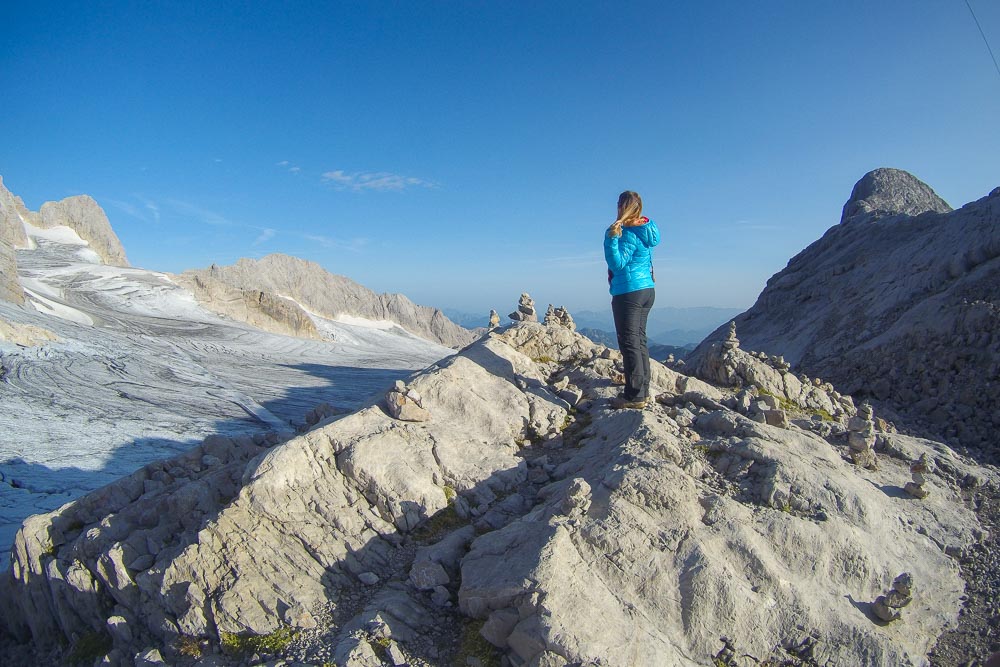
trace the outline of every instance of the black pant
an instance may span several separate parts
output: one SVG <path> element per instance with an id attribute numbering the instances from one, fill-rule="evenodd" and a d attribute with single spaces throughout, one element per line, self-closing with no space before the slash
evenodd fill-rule
<path id="1" fill-rule="evenodd" d="M 648 315 L 655 299 L 655 292 L 653 287 L 613 296 L 612 307 L 619 347 L 623 355 L 625 382 L 623 397 L 628 401 L 647 399 L 650 377 L 650 367 L 646 329 Z"/>

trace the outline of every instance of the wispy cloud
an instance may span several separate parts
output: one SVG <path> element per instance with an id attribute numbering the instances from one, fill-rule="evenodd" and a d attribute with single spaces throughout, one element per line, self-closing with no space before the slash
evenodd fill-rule
<path id="1" fill-rule="evenodd" d="M 258 246 L 268 241 L 276 235 L 276 230 L 271 228 L 266 228 L 261 230 L 259 234 L 252 244 L 254 246 Z"/>
<path id="2" fill-rule="evenodd" d="M 364 237 L 358 237 L 351 239 L 342 239 L 320 235 L 306 234 L 300 234 L 301 237 L 326 248 L 332 248 L 345 249 L 354 252 L 360 252 L 363 247 L 368 244 L 369 239 Z"/>
<path id="3" fill-rule="evenodd" d="M 404 176 L 387 172 L 357 173 L 348 173 L 342 170 L 335 170 L 322 173 L 321 180 L 339 190 L 349 190 L 357 192 L 368 190 L 377 191 L 401 191 L 409 188 L 418 187 L 433 188 L 437 185 L 430 181 L 420 178 Z"/>
<path id="4" fill-rule="evenodd" d="M 301 172 L 301 168 L 287 160 L 283 160 L 276 163 L 275 162 L 275 166 L 279 167 L 293 174 L 297 174 Z"/>
<path id="5" fill-rule="evenodd" d="M 102 201 L 106 202 L 130 216 L 147 223 L 158 224 L 160 221 L 160 210 L 158 205 L 152 200 L 138 194 L 131 195 L 136 202 L 119 200 L 107 198 L 102 198 Z"/>
<path id="6" fill-rule="evenodd" d="M 204 223 L 215 226 L 233 226 L 237 223 L 216 212 L 209 210 L 188 202 L 174 199 L 168 199 L 167 202 L 171 207 L 179 213 L 186 216 L 195 218 Z"/>

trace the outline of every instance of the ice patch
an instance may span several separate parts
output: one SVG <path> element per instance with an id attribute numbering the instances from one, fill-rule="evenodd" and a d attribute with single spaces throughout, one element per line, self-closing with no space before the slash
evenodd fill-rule
<path id="1" fill-rule="evenodd" d="M 386 320 L 374 320 L 343 314 L 339 314 L 333 321 L 354 326 L 380 330 L 390 330 L 396 328 L 401 328 L 399 324 Z"/>
<path id="2" fill-rule="evenodd" d="M 87 246 L 90 244 L 81 238 L 72 228 L 65 226 L 55 226 L 51 228 L 39 228 L 23 220 L 22 218 L 26 233 L 31 238 L 40 239 L 55 243 L 67 245 L 76 245 Z"/>
<path id="3" fill-rule="evenodd" d="M 88 263 L 99 264 L 103 263 L 99 255 L 94 251 L 89 248 L 83 248 L 73 254 L 82 261 Z"/>
<path id="4" fill-rule="evenodd" d="M 50 299 L 43 296 L 37 292 L 24 286 L 25 293 L 31 298 L 33 307 L 40 313 L 57 317 L 66 320 L 89 326 L 93 326 L 94 320 L 81 311 Z"/>

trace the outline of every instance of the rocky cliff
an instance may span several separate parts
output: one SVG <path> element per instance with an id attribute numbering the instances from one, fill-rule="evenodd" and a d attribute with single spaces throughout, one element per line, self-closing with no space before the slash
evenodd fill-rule
<path id="1" fill-rule="evenodd" d="M 1000 370 L 1000 187 L 981 199 L 954 211 L 926 185 L 904 171 L 880 168 L 861 178 L 844 207 L 841 222 L 796 256 L 768 281 L 753 307 L 735 319 L 742 340 L 752 348 L 784 356 L 798 372 L 825 377 L 849 393 L 882 401 L 924 431 L 947 439 L 952 444 L 985 450 L 984 456 L 998 455 L 995 432 L 1000 425 L 996 391 Z M 695 362 L 711 343 L 723 337 L 726 327 L 720 327 L 690 356 Z"/>
<path id="2" fill-rule="evenodd" d="M 466 345 L 474 339 L 474 333 L 453 323 L 437 309 L 414 304 L 402 294 L 378 294 L 342 276 L 331 274 L 316 263 L 281 254 L 272 254 L 258 260 L 242 259 L 230 266 L 213 265 L 207 269 L 189 271 L 182 275 L 201 282 L 190 282 L 197 296 L 209 307 L 219 300 L 213 298 L 210 291 L 199 286 L 224 284 L 239 290 L 250 290 L 276 297 L 289 297 L 316 314 L 332 319 L 345 316 L 394 322 L 413 334 L 456 348 Z"/>
<path id="3" fill-rule="evenodd" d="M 6 189 L 0 175 L 0 300 L 23 304 L 24 294 L 17 275 L 16 249 L 29 247 L 29 242 L 24 229 L 24 221 L 39 223 L 40 216 L 27 210 L 20 197 L 16 197 Z"/>
<path id="4" fill-rule="evenodd" d="M 90 249 L 97 253 L 103 263 L 118 266 L 129 266 L 123 246 L 111 226 L 102 208 L 89 195 L 79 195 L 66 198 L 58 202 L 47 202 L 42 205 L 39 212 L 43 227 L 67 226 L 75 231 L 83 240 L 88 242 Z"/>
<path id="5" fill-rule="evenodd" d="M 112 229 L 103 209 L 90 197 L 85 195 L 70 197 L 58 202 L 45 202 L 38 213 L 28 210 L 21 199 L 6 189 L 0 176 L 0 300 L 23 304 L 24 292 L 17 277 L 16 250 L 30 247 L 31 242 L 25 232 L 25 223 L 40 228 L 63 226 L 73 229 L 106 264 L 129 266 L 124 250 L 119 239 Z"/>
<path id="6" fill-rule="evenodd" d="M 2 630 L 41 645 L 90 643 L 107 664 L 193 664 L 206 654 L 216 666 L 272 658 L 343 665 L 456 664 L 505 656 L 511 665 L 731 665 L 746 655 L 780 664 L 920 665 L 939 634 L 955 625 L 964 589 L 957 558 L 986 537 L 961 497 L 970 488 L 997 485 L 996 474 L 971 465 L 938 443 L 900 435 L 820 380 L 802 382 L 776 361 L 742 350 L 734 335 L 703 355 L 702 381 L 653 362 L 655 402 L 644 411 L 609 409 L 621 369 L 618 354 L 558 325 L 523 322 L 493 331 L 462 351 L 388 389 L 387 399 L 283 442 L 213 437 L 186 454 L 148 466 L 53 513 L 30 518 L 16 537 L 11 569 L 0 582 Z M 916 476 L 921 469 L 922 500 L 902 490 Z M 859 465 L 852 453 L 859 437 L 872 457 Z M 879 617 L 887 610 L 903 617 L 889 625 Z"/>

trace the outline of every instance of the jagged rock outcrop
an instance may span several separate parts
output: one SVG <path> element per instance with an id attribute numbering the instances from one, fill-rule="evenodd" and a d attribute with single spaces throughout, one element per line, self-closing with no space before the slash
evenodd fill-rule
<path id="1" fill-rule="evenodd" d="M 859 221 L 870 221 L 880 217 L 900 215 L 917 216 L 927 212 L 948 213 L 954 210 L 928 186 L 906 171 L 890 168 L 879 168 L 868 173 L 856 183 L 849 198 L 842 211 L 841 224 Z"/>
<path id="2" fill-rule="evenodd" d="M 29 247 L 29 242 L 24 229 L 24 220 L 37 221 L 37 215 L 28 211 L 20 197 L 16 197 L 6 189 L 0 175 L 0 300 L 18 303 L 24 303 L 24 293 L 18 278 L 15 250 Z"/>
<path id="3" fill-rule="evenodd" d="M 784 355 L 798 373 L 821 376 L 849 395 L 882 401 L 926 433 L 996 456 L 995 432 L 1000 423 L 994 388 L 1000 378 L 1000 188 L 954 212 L 925 185 L 905 172 L 881 169 L 862 177 L 844 208 L 842 222 L 789 261 L 788 266 L 770 279 L 752 308 L 735 318 L 743 343 L 755 350 Z M 696 362 L 712 342 L 723 339 L 726 327 L 720 327 L 687 358 Z"/>
<path id="4" fill-rule="evenodd" d="M 112 228 L 105 213 L 93 198 L 87 195 L 79 195 L 66 198 L 57 202 L 47 202 L 42 205 L 39 212 L 43 227 L 66 226 L 74 230 L 83 240 L 88 242 L 90 249 L 97 253 L 103 263 L 118 266 L 129 266 L 122 244 Z"/>
<path id="5" fill-rule="evenodd" d="M 265 291 L 236 287 L 209 274 L 188 274 L 175 276 L 176 281 L 196 295 L 200 303 L 211 311 L 273 333 L 312 339 L 322 338 L 313 321 L 307 313 L 293 301 Z"/>
<path id="6" fill-rule="evenodd" d="M 155 650 L 171 665 L 185 661 L 177 646 L 200 642 L 218 646 L 227 633 L 270 633 L 289 627 L 324 637 L 334 664 L 379 664 L 378 652 L 393 644 L 395 660 L 442 655 L 427 639 L 461 625 L 455 612 L 483 621 L 481 634 L 515 664 L 708 665 L 725 645 L 740 654 L 778 658 L 808 639 L 819 664 L 897 665 L 920 661 L 939 634 L 955 622 L 964 589 L 953 553 L 983 537 L 973 514 L 961 502 L 960 487 L 997 483 L 996 475 L 968 464 L 941 445 L 884 432 L 886 460 L 876 471 L 855 467 L 848 458 L 845 431 L 825 434 L 798 417 L 780 427 L 752 420 L 737 410 L 739 392 L 776 384 L 788 374 L 738 347 L 723 348 L 705 381 L 652 362 L 652 389 L 662 398 L 645 410 L 611 411 L 616 355 L 564 327 L 524 322 L 496 330 L 403 383 L 433 416 L 428 422 L 400 422 L 386 413 L 381 401 L 280 444 L 212 438 L 192 452 L 151 466 L 47 515 L 32 517 L 17 535 L 11 570 L 0 582 L 6 604 L 0 610 L 4 631 L 42 643 L 107 632 L 119 656 Z M 876 599 L 902 570 L 920 582 L 919 602 L 908 605 L 903 632 L 886 633 L 854 601 Z M 909 479 L 909 461 L 923 454 L 934 459 L 933 493 L 919 503 L 884 491 Z M 560 395 L 571 385 L 582 391 L 575 408 Z M 813 390 L 784 392 L 808 402 Z M 331 605 L 339 615 L 319 623 Z"/>
<path id="7" fill-rule="evenodd" d="M 223 283 L 239 290 L 250 290 L 293 299 L 316 314 L 332 319 L 342 316 L 391 321 L 413 334 L 456 348 L 466 345 L 475 338 L 475 334 L 452 322 L 438 309 L 413 304 L 408 298 L 400 294 L 377 294 L 343 276 L 331 274 L 316 263 L 282 254 L 271 254 L 258 260 L 241 259 L 231 266 L 213 265 L 207 269 L 187 271 L 182 275 L 191 279 L 198 278 L 205 284 Z M 204 300 L 207 307 L 212 307 L 212 298 L 194 285 L 196 296 Z"/>
<path id="8" fill-rule="evenodd" d="M 93 199 L 85 195 L 70 197 L 58 202 L 48 202 L 42 205 L 40 212 L 33 212 L 27 209 L 22 200 L 6 189 L 0 176 L 0 300 L 24 304 L 25 296 L 18 275 L 15 250 L 32 247 L 25 230 L 25 223 L 41 228 L 60 226 L 70 227 L 82 238 L 104 263 L 122 266 L 129 266 L 125 253 L 103 210 Z"/>

